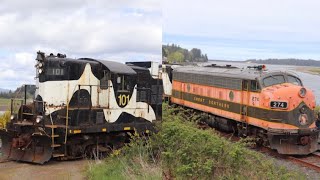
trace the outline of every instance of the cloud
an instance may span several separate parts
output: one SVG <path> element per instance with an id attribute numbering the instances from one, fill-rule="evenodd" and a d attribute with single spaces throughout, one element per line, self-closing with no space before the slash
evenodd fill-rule
<path id="1" fill-rule="evenodd" d="M 140 60 L 147 60 L 151 58 L 159 62 L 161 58 L 162 24 L 162 9 L 160 0 L 112 0 L 108 1 L 98 0 L 73 0 L 67 1 L 61 0 L 53 1 L 33 0 L 27 1 L 9 0 L 1 1 L 0 12 L 0 58 L 1 56 L 0 65 L 4 68 L 12 69 L 16 74 L 21 68 L 25 68 L 26 74 L 33 73 L 33 63 L 36 55 L 36 51 L 40 50 L 49 53 L 63 53 L 70 57 L 89 57 L 105 59 L 116 59 L 123 62 L 131 59 Z M 7 73 L 8 81 L 14 78 Z M 4 83 L 0 82 L 2 87 Z"/>

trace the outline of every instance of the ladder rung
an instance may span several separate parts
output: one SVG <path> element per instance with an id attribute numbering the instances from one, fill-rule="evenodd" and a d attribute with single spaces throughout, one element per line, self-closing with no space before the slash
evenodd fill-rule
<path id="1" fill-rule="evenodd" d="M 59 126 L 55 125 L 45 125 L 46 127 L 53 128 L 57 128 Z"/>
<path id="2" fill-rule="evenodd" d="M 52 144 L 51 147 L 53 148 L 62 146 L 59 144 Z"/>
<path id="3" fill-rule="evenodd" d="M 64 125 L 57 124 L 53 125 L 49 124 L 47 125 L 45 125 L 45 127 L 50 128 L 66 128 L 66 126 Z"/>
<path id="4" fill-rule="evenodd" d="M 59 135 L 51 135 L 51 137 L 59 137 Z"/>
<path id="5" fill-rule="evenodd" d="M 59 118 L 67 119 L 67 117 L 65 116 L 59 116 Z M 69 116 L 68 119 L 71 119 Z"/>
<path id="6" fill-rule="evenodd" d="M 21 113 L 24 115 L 32 115 L 33 116 L 35 114 L 29 113 Z"/>
<path id="7" fill-rule="evenodd" d="M 94 110 L 98 110 L 96 109 L 100 110 L 98 109 L 103 109 L 103 107 L 90 107 L 92 108 L 88 107 L 73 107 L 68 109 L 69 111 L 76 110 L 91 110 L 89 109 Z"/>
<path id="8" fill-rule="evenodd" d="M 55 157 L 64 157 L 66 155 L 62 154 L 54 154 L 52 155 L 55 159 Z"/>

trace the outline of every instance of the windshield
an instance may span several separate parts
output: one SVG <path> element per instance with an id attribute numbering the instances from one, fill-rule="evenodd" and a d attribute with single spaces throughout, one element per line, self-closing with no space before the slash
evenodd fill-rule
<path id="1" fill-rule="evenodd" d="M 282 75 L 278 74 L 280 75 L 274 75 L 268 76 L 263 79 L 263 85 L 266 87 L 278 84 L 287 83 L 285 82 L 293 84 L 300 86 L 303 86 L 301 81 L 298 77 L 291 75 Z"/>
<path id="2" fill-rule="evenodd" d="M 265 87 L 270 86 L 277 84 L 285 83 L 285 79 L 283 75 L 272 75 L 274 76 L 270 76 L 263 79 L 263 83 Z"/>
<path id="3" fill-rule="evenodd" d="M 296 85 L 302 86 L 301 80 L 298 78 L 294 76 L 288 75 L 288 82 Z"/>

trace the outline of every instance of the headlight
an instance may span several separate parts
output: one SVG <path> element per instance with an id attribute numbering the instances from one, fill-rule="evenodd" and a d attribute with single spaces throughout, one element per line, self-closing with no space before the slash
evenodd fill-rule
<path id="1" fill-rule="evenodd" d="M 14 114 L 13 116 L 12 114 L 10 117 L 10 120 L 14 120 L 15 118 Z"/>
<path id="2" fill-rule="evenodd" d="M 305 114 L 307 110 L 307 106 L 305 105 L 303 105 L 300 109 L 300 113 Z"/>
<path id="3" fill-rule="evenodd" d="M 42 121 L 43 117 L 44 116 L 37 116 L 36 121 L 36 123 L 40 123 Z"/>
<path id="4" fill-rule="evenodd" d="M 308 122 L 308 118 L 307 114 L 301 114 L 299 117 L 299 123 L 302 125 L 306 125 Z"/>
<path id="5" fill-rule="evenodd" d="M 306 96 L 307 90 L 305 88 L 301 88 L 299 92 L 299 96 L 303 98 L 304 97 Z"/>

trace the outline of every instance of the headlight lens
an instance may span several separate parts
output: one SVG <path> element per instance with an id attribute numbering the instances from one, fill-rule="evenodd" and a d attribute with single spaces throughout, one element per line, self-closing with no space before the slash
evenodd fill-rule
<path id="1" fill-rule="evenodd" d="M 37 116 L 36 121 L 36 123 L 40 123 L 42 121 L 43 117 L 44 116 Z"/>
<path id="2" fill-rule="evenodd" d="M 305 105 L 303 105 L 300 109 L 300 113 L 305 114 L 307 110 L 307 106 Z"/>
<path id="3" fill-rule="evenodd" d="M 302 125 L 306 125 L 308 122 L 308 118 L 307 114 L 301 114 L 299 117 L 299 123 Z"/>
<path id="4" fill-rule="evenodd" d="M 307 92 L 308 91 L 304 88 L 301 88 L 299 92 L 299 96 L 301 97 L 305 97 Z"/>

